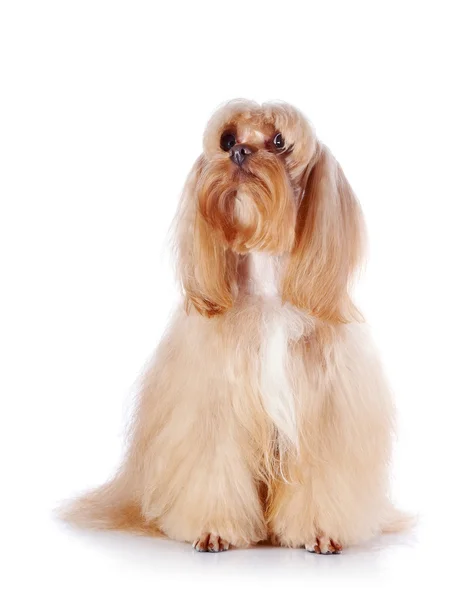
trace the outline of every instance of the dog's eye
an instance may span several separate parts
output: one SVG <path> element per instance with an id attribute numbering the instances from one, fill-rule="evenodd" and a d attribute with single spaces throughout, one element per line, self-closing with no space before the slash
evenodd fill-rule
<path id="1" fill-rule="evenodd" d="M 224 132 L 221 137 L 220 142 L 220 146 L 223 151 L 227 151 L 231 149 L 236 143 L 236 139 L 234 135 L 232 133 L 228 132 Z"/>
<path id="2" fill-rule="evenodd" d="M 273 144 L 276 148 L 280 150 L 284 148 L 285 144 L 285 142 L 281 134 L 282 133 L 277 133 L 273 139 Z"/>

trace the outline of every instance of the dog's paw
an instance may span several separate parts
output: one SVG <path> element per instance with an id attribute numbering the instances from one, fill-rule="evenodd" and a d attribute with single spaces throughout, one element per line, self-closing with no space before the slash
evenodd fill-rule
<path id="1" fill-rule="evenodd" d="M 226 540 L 215 534 L 208 533 L 204 533 L 194 541 L 192 545 L 195 550 L 199 552 L 219 552 L 224 551 L 229 549 L 230 545 Z"/>
<path id="2" fill-rule="evenodd" d="M 325 536 L 319 536 L 305 544 L 305 549 L 309 552 L 319 554 L 340 554 L 342 551 L 342 545 L 338 542 L 332 539 Z"/>

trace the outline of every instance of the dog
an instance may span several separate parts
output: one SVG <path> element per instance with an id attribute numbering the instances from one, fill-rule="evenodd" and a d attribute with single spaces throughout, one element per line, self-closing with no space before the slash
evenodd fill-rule
<path id="1" fill-rule="evenodd" d="M 284 103 L 261 104 L 236 99 L 221 107 L 211 118 L 204 134 L 203 151 L 188 176 L 176 220 L 176 260 L 184 296 L 144 376 L 138 406 L 131 426 L 130 443 L 121 468 L 110 482 L 70 503 L 63 516 L 81 526 L 165 536 L 192 544 L 197 551 L 214 552 L 266 542 L 322 554 L 339 554 L 344 547 L 359 544 L 380 533 L 406 529 L 410 520 L 394 508 L 389 497 L 389 468 L 394 428 L 394 410 L 391 394 L 363 317 L 351 299 L 350 288 L 364 253 L 364 225 L 360 206 L 339 164 L 298 109 Z"/>

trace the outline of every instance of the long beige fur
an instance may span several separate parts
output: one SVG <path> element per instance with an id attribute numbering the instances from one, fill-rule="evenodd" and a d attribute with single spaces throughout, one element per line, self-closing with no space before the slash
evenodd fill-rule
<path id="1" fill-rule="evenodd" d="M 363 255 L 364 231 L 360 208 L 339 164 L 316 136 L 308 121 L 289 104 L 260 104 L 240 100 L 227 103 L 209 120 L 204 139 L 204 150 L 188 178 L 179 211 L 176 230 L 178 271 L 185 296 L 154 356 L 143 383 L 125 459 L 114 480 L 69 504 L 63 515 L 71 521 L 88 527 L 130 530 L 140 534 L 161 535 L 193 543 L 198 550 L 221 551 L 231 546 L 242 547 L 268 539 L 274 543 L 324 553 L 340 552 L 343 546 L 358 544 L 383 531 L 398 531 L 410 522 L 392 507 L 389 497 L 389 467 L 394 420 L 392 399 L 366 325 L 350 298 L 350 283 Z M 249 157 L 240 168 L 219 145 L 224 131 L 249 148 Z M 283 149 L 273 145 L 278 132 L 284 137 Z"/>

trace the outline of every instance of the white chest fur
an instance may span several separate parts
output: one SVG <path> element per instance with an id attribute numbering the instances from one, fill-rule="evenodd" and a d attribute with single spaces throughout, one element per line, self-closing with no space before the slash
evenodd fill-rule
<path id="1" fill-rule="evenodd" d="M 280 258 L 263 253 L 252 253 L 249 258 L 249 293 L 263 297 L 262 329 L 262 338 L 260 357 L 260 391 L 265 409 L 279 431 L 293 443 L 297 444 L 296 412 L 289 372 L 288 342 L 293 330 L 296 326 L 291 307 L 282 305 L 279 290 Z"/>

